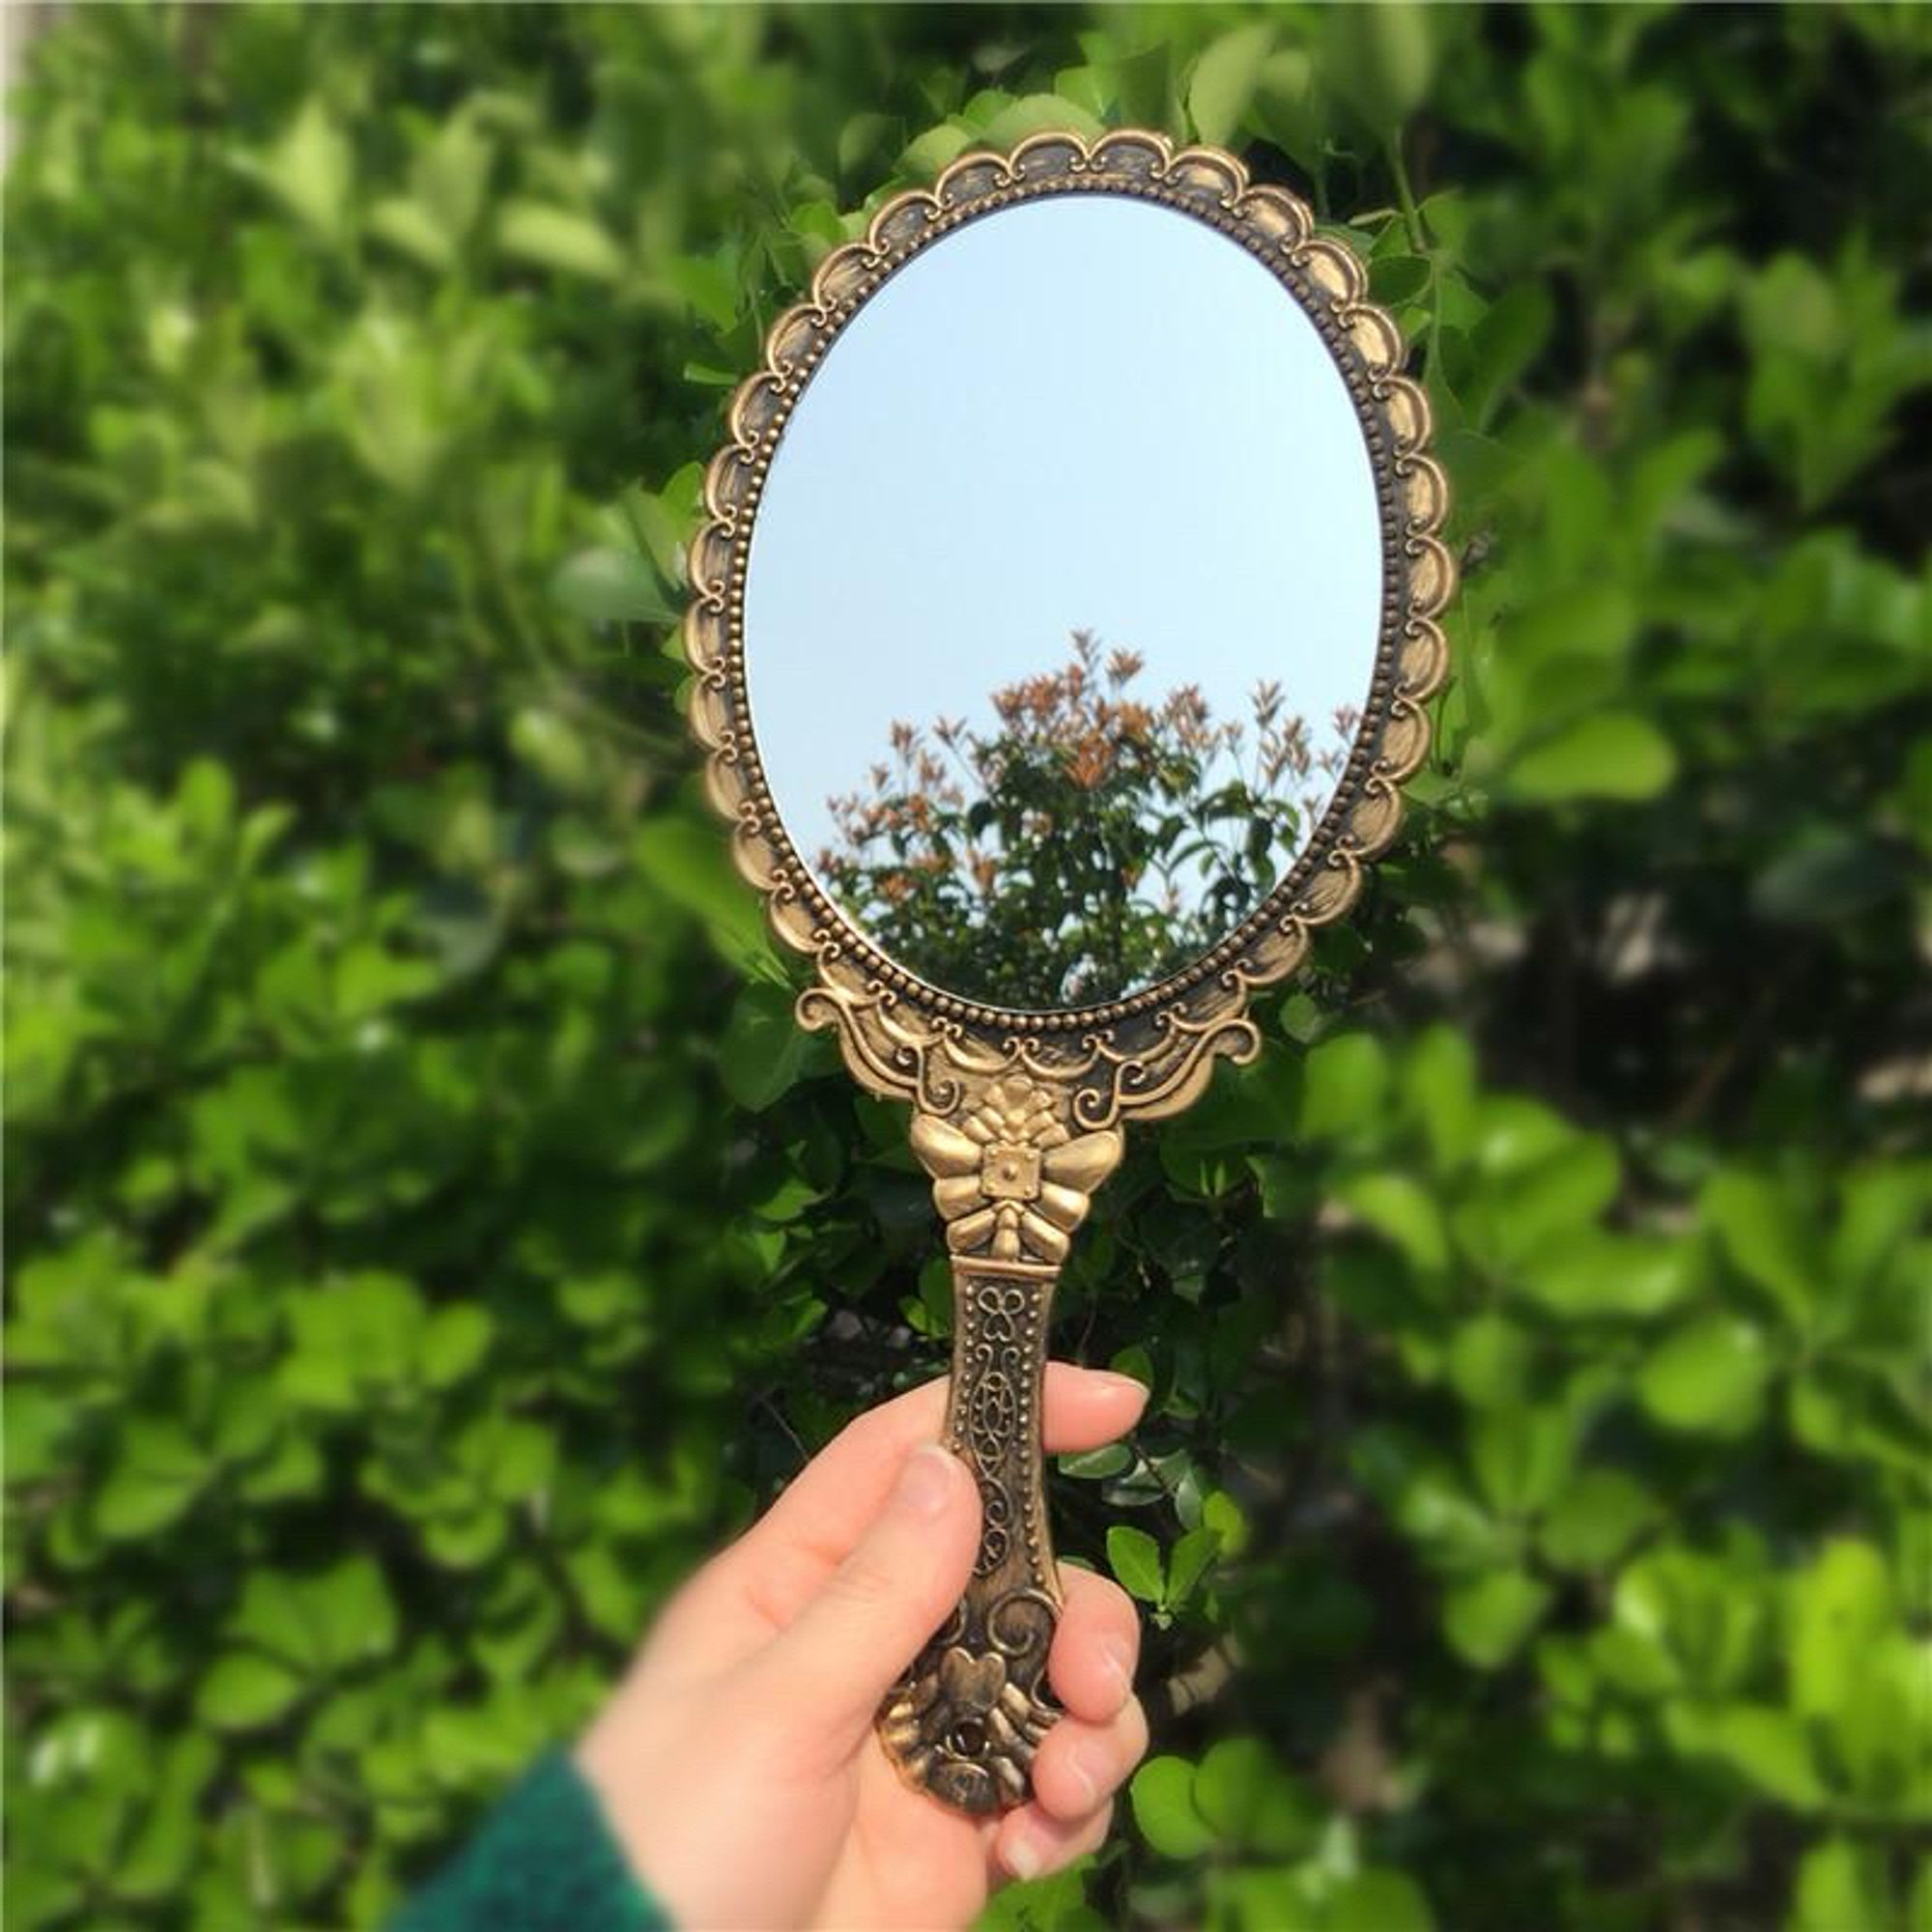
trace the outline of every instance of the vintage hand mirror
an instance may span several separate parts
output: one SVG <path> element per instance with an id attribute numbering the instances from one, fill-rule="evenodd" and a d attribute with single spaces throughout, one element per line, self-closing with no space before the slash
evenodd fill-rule
<path id="1" fill-rule="evenodd" d="M 858 1081 L 911 1105 L 910 1142 L 931 1178 L 955 1282 L 955 1344 L 946 1439 L 979 1476 L 983 1535 L 969 1593 L 881 1712 L 882 1745 L 910 1781 L 971 1813 L 1023 1800 L 1034 1747 L 1057 1714 L 1042 1679 L 1059 1599 L 1045 1510 L 1039 1415 L 1049 1303 L 1073 1233 L 1122 1151 L 1124 1122 L 1178 1112 L 1202 1094 L 1216 1059 L 1254 1053 L 1249 993 L 1294 971 L 1316 927 L 1344 915 L 1399 823 L 1399 784 L 1422 763 L 1446 648 L 1436 619 L 1452 589 L 1444 476 L 1424 452 L 1431 419 L 1393 320 L 1367 300 L 1365 270 L 1344 242 L 1316 235 L 1308 208 L 1222 153 L 1122 130 L 1091 144 L 1057 133 L 955 161 L 933 187 L 894 198 L 769 332 L 766 366 L 736 392 L 690 563 L 691 717 L 740 867 L 816 979 L 797 1003 L 802 1025 L 833 1029 Z"/>

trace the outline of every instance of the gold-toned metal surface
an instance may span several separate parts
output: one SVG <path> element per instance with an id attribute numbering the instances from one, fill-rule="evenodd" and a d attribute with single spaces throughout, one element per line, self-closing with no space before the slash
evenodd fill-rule
<path id="1" fill-rule="evenodd" d="M 707 522 L 693 545 L 684 643 L 695 677 L 688 705 L 715 807 L 731 822 L 734 862 L 763 898 L 780 940 L 810 960 L 815 982 L 798 998 L 801 1024 L 833 1031 L 852 1074 L 872 1093 L 912 1104 L 912 1146 L 930 1175 L 952 1259 L 957 1317 L 947 1442 L 976 1469 L 985 1509 L 981 1548 L 969 1595 L 890 1698 L 879 1726 L 887 1753 L 913 1782 L 969 1812 L 992 1811 L 1024 1799 L 1033 1749 L 1055 1715 L 1042 1679 L 1059 1600 L 1044 1503 L 1038 1412 L 1052 1287 L 1094 1190 L 1120 1160 L 1123 1122 L 1177 1113 L 1201 1094 L 1219 1057 L 1244 1061 L 1259 1047 L 1248 997 L 1301 966 L 1312 930 L 1345 916 L 1401 823 L 1401 786 L 1428 754 L 1428 701 L 1446 676 L 1447 647 L 1437 619 L 1454 587 L 1454 560 L 1437 534 L 1448 507 L 1446 478 L 1426 452 L 1432 420 L 1424 391 L 1401 373 L 1406 348 L 1393 319 L 1367 299 L 1365 268 L 1343 241 L 1318 234 L 1306 204 L 1274 185 L 1254 185 L 1232 155 L 1123 129 L 1089 142 L 1071 135 L 1037 134 L 1007 155 L 963 155 L 933 185 L 889 200 L 861 241 L 835 249 L 816 270 L 810 298 L 781 315 L 767 337 L 765 366 L 734 394 L 727 443 L 706 472 Z M 821 890 L 780 821 L 753 734 L 745 673 L 744 591 L 758 506 L 775 448 L 813 373 L 860 306 L 905 262 L 957 227 L 1038 196 L 1100 193 L 1137 197 L 1201 219 L 1266 266 L 1314 324 L 1334 358 L 1360 419 L 1378 492 L 1383 560 L 1380 636 L 1364 716 L 1333 797 L 1295 865 L 1247 919 L 1191 966 L 1147 989 L 1101 1005 L 1033 1013 L 988 1007 L 926 983 L 879 952 Z"/>
<path id="2" fill-rule="evenodd" d="M 954 1124 L 931 1113 L 915 1112 L 911 1144 L 929 1175 L 952 1257 L 956 1334 L 944 1440 L 974 1468 L 980 1487 L 983 1525 L 974 1573 L 963 1600 L 893 1694 L 880 1718 L 880 1737 L 890 1756 L 914 1782 L 970 1813 L 985 1813 L 1025 1800 L 1033 1750 L 1057 1713 L 1042 1680 L 1061 1598 L 1046 1518 L 1039 1417 L 1051 1301 L 1059 1270 L 1094 1188 L 1115 1169 L 1124 1146 L 1119 1127 L 1078 1133 L 1067 1121 L 1064 1090 L 1015 1071 L 994 1077 Z"/>

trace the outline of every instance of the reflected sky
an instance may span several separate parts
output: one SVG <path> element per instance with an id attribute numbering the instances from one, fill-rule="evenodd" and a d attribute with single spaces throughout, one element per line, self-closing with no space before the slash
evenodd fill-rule
<path id="1" fill-rule="evenodd" d="M 1149 703 L 1196 683 L 1216 717 L 1245 717 L 1256 682 L 1271 679 L 1322 741 L 1338 707 L 1364 705 L 1377 640 L 1381 561 L 1371 464 L 1347 389 L 1310 320 L 1246 251 L 1191 217 L 1121 196 L 1032 201 L 971 224 L 914 258 L 850 323 L 808 388 L 778 447 L 754 530 L 747 582 L 746 649 L 751 706 L 767 775 L 794 842 L 810 863 L 838 837 L 830 800 L 865 790 L 898 721 L 925 727 L 944 716 L 993 732 L 992 692 L 1065 665 L 1076 631 L 1144 659 L 1137 691 Z"/>

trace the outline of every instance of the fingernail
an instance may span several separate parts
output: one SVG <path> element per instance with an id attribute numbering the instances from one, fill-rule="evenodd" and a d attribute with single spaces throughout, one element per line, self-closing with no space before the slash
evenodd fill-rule
<path id="1" fill-rule="evenodd" d="M 1067 1751 L 1065 1760 L 1066 1772 L 1076 1786 L 1087 1808 L 1094 1808 L 1099 1801 L 1099 1778 L 1104 1769 L 1097 1754 L 1091 1747 L 1075 1746 Z"/>
<path id="2" fill-rule="evenodd" d="M 1110 1671 L 1117 1679 L 1123 1699 L 1131 1693 L 1133 1671 L 1136 1659 L 1134 1648 L 1122 1638 L 1112 1635 L 1101 1638 L 1099 1646 L 1100 1654 Z"/>
<path id="3" fill-rule="evenodd" d="M 1148 1385 L 1134 1377 L 1111 1371 L 1093 1371 L 1094 1375 L 1100 1380 L 1120 1390 L 1129 1390 L 1144 1401 L 1150 1393 Z"/>
<path id="4" fill-rule="evenodd" d="M 1040 1873 L 1043 1862 L 1039 1849 L 1023 1827 L 1003 1845 L 1002 1860 L 1010 1873 L 1021 1882 L 1031 1881 Z"/>
<path id="5" fill-rule="evenodd" d="M 894 1506 L 928 1520 L 939 1516 L 948 1505 L 954 1483 L 955 1459 L 937 1445 L 924 1445 L 914 1452 L 905 1462 L 894 1493 Z"/>

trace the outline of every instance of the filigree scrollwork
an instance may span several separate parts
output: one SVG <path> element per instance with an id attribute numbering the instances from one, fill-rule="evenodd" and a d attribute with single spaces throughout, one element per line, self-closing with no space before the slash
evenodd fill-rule
<path id="1" fill-rule="evenodd" d="M 1040 1541 L 1041 1509 L 1038 1498 L 1022 1488 L 1015 1492 L 1013 1443 L 1034 1421 L 1037 1386 L 1044 1363 L 1044 1312 L 1049 1291 L 1038 1282 L 979 1277 L 960 1294 L 962 1325 L 955 1355 L 955 1393 L 951 1433 L 976 1473 L 982 1498 L 982 1529 L 975 1575 L 994 1576 L 1009 1556 L 1016 1522 L 1026 1537 L 1030 1570 L 1044 1546 Z M 1022 1456 L 1017 1468 L 1023 1476 L 1031 1466 Z"/>
<path id="2" fill-rule="evenodd" d="M 946 1440 L 976 1473 L 982 1501 L 981 1540 L 967 1596 L 893 1691 L 880 1717 L 880 1737 L 887 1753 L 911 1781 L 969 1812 L 989 1812 L 1024 1800 L 1033 1752 L 1058 1714 L 1043 1677 L 1060 1599 L 1043 1501 L 1038 1418 L 1047 1314 L 1054 1285 L 1052 1271 L 959 1259 L 954 1269 L 957 1322 Z"/>

